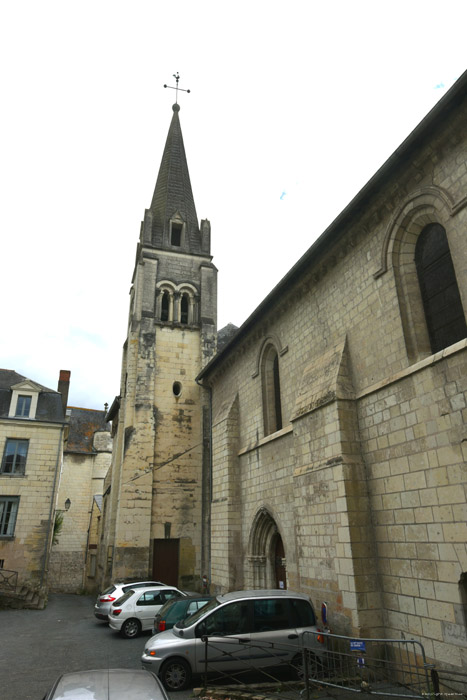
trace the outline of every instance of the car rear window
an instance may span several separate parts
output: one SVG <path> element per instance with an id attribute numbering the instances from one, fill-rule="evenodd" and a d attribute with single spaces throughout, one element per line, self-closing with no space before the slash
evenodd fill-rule
<path id="1" fill-rule="evenodd" d="M 100 594 L 101 596 L 106 595 L 113 593 L 116 589 L 116 587 L 112 585 L 107 588 Z"/>
<path id="2" fill-rule="evenodd" d="M 128 590 L 127 592 L 113 603 L 113 607 L 120 606 L 124 603 L 133 595 L 134 591 L 132 590 Z"/>
<path id="3" fill-rule="evenodd" d="M 185 617 L 186 613 L 186 602 L 183 600 L 175 600 L 172 604 L 167 610 L 165 616 L 165 620 L 168 622 L 176 622 L 181 619 Z"/>

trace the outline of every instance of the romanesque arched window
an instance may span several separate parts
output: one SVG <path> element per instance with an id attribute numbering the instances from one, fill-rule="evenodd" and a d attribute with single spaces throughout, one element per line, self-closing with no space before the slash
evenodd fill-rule
<path id="1" fill-rule="evenodd" d="M 188 294 L 183 293 L 181 298 L 180 307 L 180 322 L 183 324 L 187 324 L 189 320 L 189 301 Z"/>
<path id="2" fill-rule="evenodd" d="M 263 406 L 264 434 L 268 435 L 282 429 L 282 415 L 279 362 L 279 357 L 276 349 L 273 344 L 268 344 L 264 350 L 262 358 L 261 371 L 262 384 Z"/>
<path id="3" fill-rule="evenodd" d="M 445 230 L 439 223 L 431 223 L 424 227 L 417 240 L 415 251 L 415 262 L 429 338 L 432 352 L 435 353 L 467 336 L 467 326 Z"/>
<path id="4" fill-rule="evenodd" d="M 467 336 L 467 329 L 455 272 L 457 259 L 451 257 L 450 245 L 459 247 L 460 239 L 453 217 L 454 211 L 452 201 L 447 192 L 439 187 L 429 186 L 416 191 L 405 201 L 390 221 L 383 243 L 381 268 L 374 274 L 376 278 L 386 273 L 392 264 L 397 294 L 404 341 L 409 362 L 417 362 Z"/>
<path id="5" fill-rule="evenodd" d="M 165 322 L 169 320 L 169 303 L 170 305 L 169 293 L 166 289 L 162 294 L 161 305 L 161 321 Z"/>

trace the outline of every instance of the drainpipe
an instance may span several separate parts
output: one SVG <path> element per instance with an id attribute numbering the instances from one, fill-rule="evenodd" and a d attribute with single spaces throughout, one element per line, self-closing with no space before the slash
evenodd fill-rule
<path id="1" fill-rule="evenodd" d="M 206 573 L 210 587 L 211 583 L 211 558 L 210 554 L 211 522 L 212 482 L 212 387 L 202 384 L 196 377 L 195 381 L 201 388 L 208 392 L 209 398 L 209 434 L 208 438 L 209 452 L 209 459 L 207 479 L 207 484 L 203 481 L 203 486 L 208 486 L 208 489 L 203 488 L 202 507 L 203 536 L 206 525 L 208 532 L 208 542 L 206 547 L 205 542 L 205 536 L 201 537 L 201 561 L 202 565 L 207 561 L 208 572 L 201 572 L 202 577 Z M 207 494 L 203 493 L 207 489 Z M 203 436 L 203 445 L 204 443 L 204 434 Z"/>
<path id="2" fill-rule="evenodd" d="M 63 434 L 65 428 L 65 424 L 62 424 L 60 431 L 60 436 L 57 450 L 55 470 L 53 486 L 50 502 L 49 516 L 47 529 L 43 559 L 43 564 L 40 581 L 40 586 L 42 589 L 45 573 L 48 565 L 49 553 L 50 549 L 49 544 L 50 533 L 52 525 L 52 518 L 54 514 L 55 496 L 55 492 L 57 481 L 60 462 Z"/>

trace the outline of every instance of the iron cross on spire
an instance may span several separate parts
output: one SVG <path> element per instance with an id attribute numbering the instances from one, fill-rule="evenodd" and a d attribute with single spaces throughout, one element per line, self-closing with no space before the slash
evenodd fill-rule
<path id="1" fill-rule="evenodd" d="M 168 88 L 175 89 L 176 91 L 176 104 L 178 104 L 178 92 L 179 90 L 184 91 L 188 93 L 190 93 L 190 89 L 185 89 L 179 88 L 178 84 L 179 82 L 180 77 L 178 72 L 175 74 L 173 74 L 173 78 L 174 77 L 176 81 L 176 85 L 175 87 L 164 84 L 164 88 Z"/>

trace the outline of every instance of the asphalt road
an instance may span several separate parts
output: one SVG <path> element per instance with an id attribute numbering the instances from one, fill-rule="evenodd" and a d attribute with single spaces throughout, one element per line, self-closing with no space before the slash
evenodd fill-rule
<path id="1" fill-rule="evenodd" d="M 0 700 L 41 700 L 59 674 L 73 671 L 100 668 L 141 668 L 140 658 L 146 641 L 150 636 L 149 631 L 134 639 L 125 639 L 116 632 L 109 629 L 106 623 L 98 621 L 93 615 L 94 597 L 61 594 L 52 594 L 45 610 L 0 610 Z M 191 690 L 170 695 L 175 700 L 185 700 L 191 696 Z"/>

